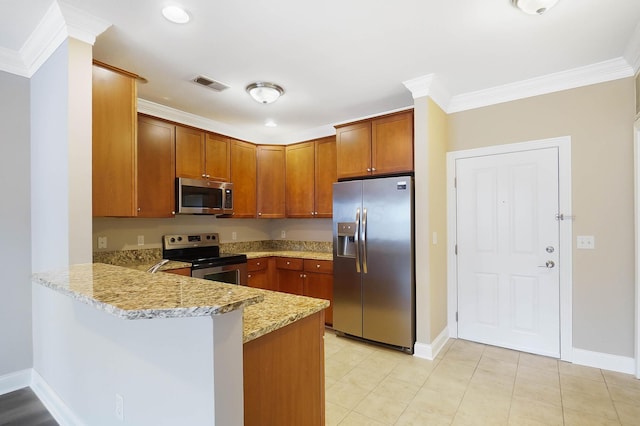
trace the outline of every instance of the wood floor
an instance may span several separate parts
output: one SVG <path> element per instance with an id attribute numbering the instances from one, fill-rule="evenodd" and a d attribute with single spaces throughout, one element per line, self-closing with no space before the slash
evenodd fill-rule
<path id="1" fill-rule="evenodd" d="M 58 424 L 50 414 L 31 389 L 27 387 L 0 396 L 0 425 L 5 426 L 57 426 Z"/>

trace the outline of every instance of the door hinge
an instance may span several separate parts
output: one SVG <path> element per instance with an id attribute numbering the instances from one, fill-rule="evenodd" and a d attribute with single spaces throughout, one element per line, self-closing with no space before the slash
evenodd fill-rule
<path id="1" fill-rule="evenodd" d="M 458 253 L 458 249 L 457 244 L 455 244 L 454 249 L 454 254 L 457 255 Z"/>
<path id="2" fill-rule="evenodd" d="M 572 215 L 565 215 L 561 213 L 559 213 L 555 215 L 555 219 L 559 221 L 568 220 L 574 220 L 576 216 Z"/>
<path id="3" fill-rule="evenodd" d="M 457 323 L 458 321 L 458 312 L 455 313 L 455 319 Z"/>
<path id="4" fill-rule="evenodd" d="M 454 188 L 458 189 L 457 188 L 457 177 L 454 177 Z"/>

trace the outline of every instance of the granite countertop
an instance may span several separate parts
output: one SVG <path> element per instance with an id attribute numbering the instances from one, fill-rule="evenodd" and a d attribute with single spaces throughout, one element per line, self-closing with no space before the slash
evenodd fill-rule
<path id="1" fill-rule="evenodd" d="M 253 340 L 292 323 L 327 308 L 331 303 L 327 300 L 307 297 L 266 290 L 253 289 L 264 297 L 260 303 L 245 307 L 243 315 L 243 343 Z"/>
<path id="2" fill-rule="evenodd" d="M 269 257 L 275 256 L 280 257 L 299 258 L 315 260 L 333 260 L 333 252 L 324 252 L 302 251 L 280 250 L 270 250 L 268 251 L 254 251 L 246 252 L 247 258 L 251 259 Z"/>
<path id="3" fill-rule="evenodd" d="M 243 343 L 253 340 L 322 310 L 329 306 L 329 301 L 325 300 L 198 279 L 172 274 L 152 274 L 138 270 L 139 265 L 124 267 L 96 263 L 76 265 L 57 271 L 33 274 L 33 281 L 101 310 L 123 319 L 172 318 L 215 315 L 243 308 Z"/>
<path id="4" fill-rule="evenodd" d="M 204 286 L 202 280 L 171 274 L 152 274 L 118 266 L 96 263 L 75 265 L 58 271 L 33 274 L 33 280 L 38 283 L 89 305 L 123 319 L 171 318 L 203 316 L 221 314 L 242 308 L 262 301 L 264 296 L 252 288 L 208 281 Z"/>

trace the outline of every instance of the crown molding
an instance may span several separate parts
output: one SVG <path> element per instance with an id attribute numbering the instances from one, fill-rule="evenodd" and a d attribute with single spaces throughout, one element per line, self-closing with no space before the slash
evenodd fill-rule
<path id="1" fill-rule="evenodd" d="M 140 98 L 137 98 L 137 111 L 146 114 L 160 118 L 205 130 L 222 134 L 227 136 L 254 142 L 255 135 L 247 133 L 227 124 L 200 116 Z"/>
<path id="2" fill-rule="evenodd" d="M 587 66 L 547 75 L 487 89 L 458 95 L 453 97 L 446 112 L 453 113 L 531 97 L 619 79 L 634 76 L 634 70 L 623 57 L 614 59 Z"/>
<path id="3" fill-rule="evenodd" d="M 435 74 L 429 74 L 427 75 L 408 80 L 403 82 L 403 85 L 412 93 L 412 97 L 415 99 L 427 96 L 431 97 L 445 112 L 447 110 L 451 98 L 446 89 L 440 82 Z"/>
<path id="4" fill-rule="evenodd" d="M 635 28 L 634 32 L 628 42 L 623 55 L 626 60 L 633 69 L 634 73 L 638 73 L 640 70 L 640 22 Z"/>
<path id="5" fill-rule="evenodd" d="M 106 30 L 111 24 L 101 19 L 86 13 L 79 9 L 64 2 L 54 1 L 50 5 L 45 14 L 18 52 L 6 49 L 0 49 L 0 70 L 30 78 L 69 36 L 89 44 L 93 45 L 97 36 Z"/>

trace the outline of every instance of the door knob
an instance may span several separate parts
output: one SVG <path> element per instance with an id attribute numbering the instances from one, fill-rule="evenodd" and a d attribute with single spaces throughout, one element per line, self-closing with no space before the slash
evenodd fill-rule
<path id="1" fill-rule="evenodd" d="M 549 261 L 546 261 L 545 265 L 541 265 L 537 267 L 547 268 L 549 269 L 554 268 L 555 264 L 556 263 L 551 260 L 547 260 Z"/>

